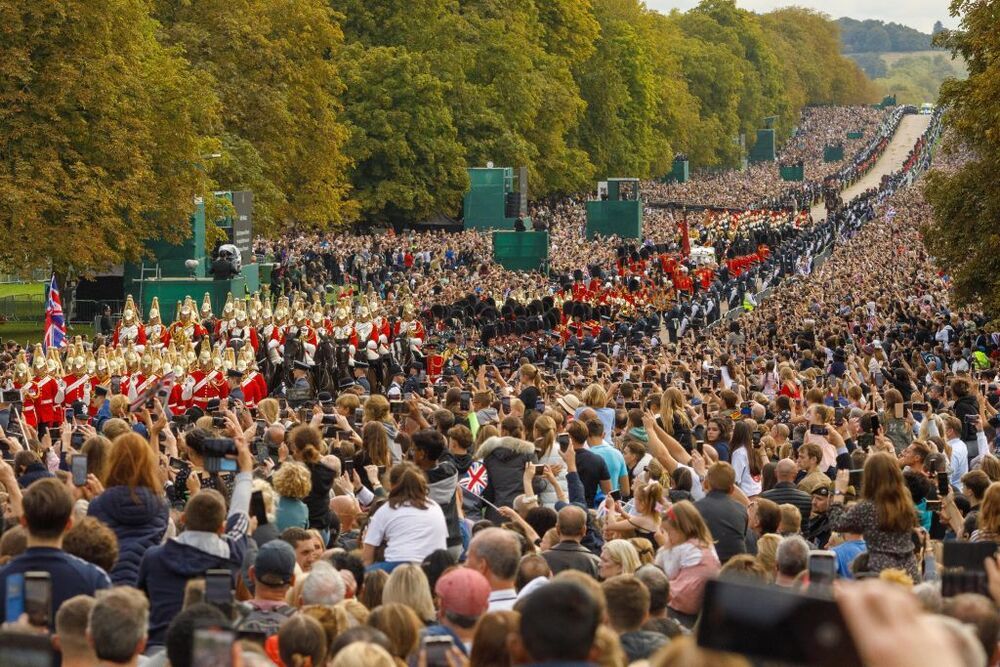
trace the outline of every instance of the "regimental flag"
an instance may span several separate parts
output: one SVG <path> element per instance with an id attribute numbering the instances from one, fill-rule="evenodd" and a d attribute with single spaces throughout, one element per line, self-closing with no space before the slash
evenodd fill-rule
<path id="1" fill-rule="evenodd" d="M 461 477 L 459 481 L 459 485 L 468 492 L 477 496 L 481 496 L 485 490 L 488 484 L 488 474 L 485 465 L 479 461 L 473 461 L 466 474 Z"/>
<path id="2" fill-rule="evenodd" d="M 57 286 L 55 274 L 53 274 L 51 280 L 46 306 L 45 315 L 46 320 L 45 333 L 42 346 L 46 349 L 51 347 L 60 348 L 65 347 L 66 335 L 65 320 L 62 308 L 60 294 Z"/>

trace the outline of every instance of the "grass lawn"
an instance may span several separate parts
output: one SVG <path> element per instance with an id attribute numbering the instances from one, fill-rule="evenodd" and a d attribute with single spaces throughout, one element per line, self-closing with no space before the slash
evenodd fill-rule
<path id="1" fill-rule="evenodd" d="M 44 321 L 39 322 L 12 322 L 0 324 L 0 340 L 6 341 L 12 339 L 23 345 L 31 345 L 42 342 L 44 335 Z"/>
<path id="2" fill-rule="evenodd" d="M 0 298 L 9 296 L 20 295 L 44 295 L 44 282 L 36 282 L 32 283 L 6 283 L 0 284 Z"/>

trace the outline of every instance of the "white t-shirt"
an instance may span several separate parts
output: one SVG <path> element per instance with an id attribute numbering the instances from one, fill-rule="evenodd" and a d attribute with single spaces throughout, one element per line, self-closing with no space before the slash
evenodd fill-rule
<path id="1" fill-rule="evenodd" d="M 762 487 L 760 474 L 754 478 L 751 474 L 748 456 L 747 447 L 741 447 L 732 451 L 731 456 L 731 464 L 735 473 L 735 480 L 741 491 L 749 497 L 760 495 Z"/>
<path id="2" fill-rule="evenodd" d="M 371 518 L 365 537 L 365 544 L 377 547 L 384 541 L 386 542 L 385 558 L 386 562 L 420 562 L 433 551 L 447 548 L 447 527 L 444 515 L 439 505 L 428 498 L 427 508 L 422 510 L 405 504 L 393 509 L 387 503 L 380 507 Z"/>

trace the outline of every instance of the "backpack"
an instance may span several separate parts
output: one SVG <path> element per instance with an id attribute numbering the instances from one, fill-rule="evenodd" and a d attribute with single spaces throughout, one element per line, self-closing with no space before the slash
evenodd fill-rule
<path id="1" fill-rule="evenodd" d="M 913 434 L 905 419 L 897 419 L 894 417 L 887 417 L 884 412 L 880 418 L 880 422 L 884 427 L 886 437 L 892 442 L 898 456 L 913 440 Z"/>
<path id="2" fill-rule="evenodd" d="M 297 611 L 295 607 L 288 605 L 282 605 L 273 609 L 263 610 L 251 607 L 244 617 L 240 620 L 237 627 L 237 631 L 264 635 L 268 637 L 277 634 L 280 625 Z"/>

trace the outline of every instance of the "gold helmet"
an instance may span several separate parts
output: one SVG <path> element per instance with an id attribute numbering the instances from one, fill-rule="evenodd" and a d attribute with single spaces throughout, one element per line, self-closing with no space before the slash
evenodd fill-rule
<path id="1" fill-rule="evenodd" d="M 322 303 L 316 300 L 313 304 L 313 310 L 312 317 L 314 326 L 322 326 L 325 315 L 325 310 Z"/>
<path id="2" fill-rule="evenodd" d="M 234 309 L 233 296 L 232 292 L 229 292 L 225 303 L 223 308 L 222 315 L 222 319 L 231 319 L 234 314 Z"/>
<path id="3" fill-rule="evenodd" d="M 236 361 L 235 350 L 231 347 L 227 347 L 225 350 L 224 356 L 222 360 L 222 367 L 224 370 L 228 370 L 237 366 Z"/>
<path id="4" fill-rule="evenodd" d="M 245 307 L 237 307 L 235 314 L 235 318 L 236 322 L 239 327 L 246 327 L 249 323 L 249 318 L 247 310 Z"/>
<path id="5" fill-rule="evenodd" d="M 274 310 L 273 315 L 276 323 L 283 324 L 289 313 L 289 301 L 287 296 L 283 296 L 278 299 L 276 308 Z"/>
<path id="6" fill-rule="evenodd" d="M 152 352 L 152 346 L 147 346 L 144 351 L 140 359 L 139 366 L 142 373 L 147 376 L 152 375 L 155 371 L 155 364 Z"/>
<path id="7" fill-rule="evenodd" d="M 135 348 L 134 343 L 130 341 L 124 355 L 123 359 L 125 363 L 125 368 L 130 372 L 134 372 L 138 368 L 140 360 L 139 354 Z"/>
<path id="8" fill-rule="evenodd" d="M 224 369 L 224 363 L 222 351 L 217 347 L 213 352 L 211 363 L 211 368 L 220 371 Z"/>
<path id="9" fill-rule="evenodd" d="M 88 367 L 88 363 L 82 343 L 78 343 L 71 348 L 67 354 L 67 365 L 73 375 L 81 376 L 87 372 Z"/>
<path id="10" fill-rule="evenodd" d="M 49 375 L 54 377 L 64 375 L 59 352 L 56 347 L 50 347 L 47 352 L 46 363 L 46 370 Z"/>
<path id="11" fill-rule="evenodd" d="M 358 312 L 358 317 L 360 321 L 365 322 L 369 321 L 371 318 L 371 314 L 369 309 L 366 305 L 362 304 Z"/>
<path id="12" fill-rule="evenodd" d="M 154 296 L 151 303 L 148 320 L 150 324 L 160 324 L 160 312 L 158 298 L 157 296 Z"/>
<path id="13" fill-rule="evenodd" d="M 191 321 L 194 316 L 195 310 L 193 299 L 189 296 L 186 296 L 180 307 L 177 319 L 183 323 L 187 323 Z"/>
<path id="14" fill-rule="evenodd" d="M 46 374 L 47 367 L 46 358 L 40 343 L 36 343 L 33 349 L 32 356 L 32 372 L 35 378 L 39 378 Z"/>
<path id="15" fill-rule="evenodd" d="M 111 373 L 111 366 L 106 347 L 102 345 L 98 350 L 95 365 L 95 373 L 99 379 L 103 381 L 110 377 Z"/>
<path id="16" fill-rule="evenodd" d="M 211 297 L 209 292 L 205 292 L 200 312 L 201 317 L 203 320 L 212 318 L 212 312 Z"/>
<path id="17" fill-rule="evenodd" d="M 202 339 L 200 346 L 201 348 L 197 358 L 199 365 L 205 370 L 209 370 L 212 365 L 212 351 L 208 336 L 207 336 Z"/>
<path id="18" fill-rule="evenodd" d="M 131 326 L 136 323 L 137 317 L 136 308 L 131 294 L 127 295 L 125 304 L 122 313 L 122 323 L 127 326 Z"/>
<path id="19" fill-rule="evenodd" d="M 407 319 L 413 319 L 415 316 L 415 309 L 412 303 L 408 301 L 404 304 L 403 309 L 403 317 Z"/>
<path id="20" fill-rule="evenodd" d="M 304 308 L 300 308 L 295 311 L 294 320 L 297 326 L 305 326 L 308 322 L 308 317 L 307 312 Z"/>
<path id="21" fill-rule="evenodd" d="M 27 384 L 31 379 L 32 373 L 27 358 L 26 353 L 23 349 L 19 354 L 13 370 L 13 380 L 19 385 Z"/>
<path id="22" fill-rule="evenodd" d="M 94 375 L 96 372 L 96 360 L 92 351 L 87 349 L 85 359 L 86 367 L 86 371 L 88 375 Z"/>

